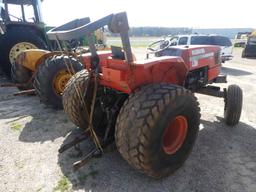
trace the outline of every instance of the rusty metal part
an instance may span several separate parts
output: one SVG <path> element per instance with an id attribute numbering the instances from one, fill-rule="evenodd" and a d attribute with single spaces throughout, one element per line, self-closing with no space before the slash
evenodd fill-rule
<path id="1" fill-rule="evenodd" d="M 0 84 L 0 87 L 24 87 L 24 84 L 12 83 L 2 83 L 4 84 Z"/>
<path id="2" fill-rule="evenodd" d="M 31 89 L 29 90 L 19 91 L 19 92 L 12 94 L 15 96 L 28 95 L 34 95 L 35 93 L 35 89 Z"/>
<path id="3" fill-rule="evenodd" d="M 35 89 L 30 89 L 28 90 L 20 91 L 13 94 L 14 96 L 27 95 L 34 95 L 35 93 Z M 0 84 L 0 87 L 18 87 L 22 88 L 26 86 L 26 84 L 22 84 L 10 83 L 3 83 L 5 84 Z"/>

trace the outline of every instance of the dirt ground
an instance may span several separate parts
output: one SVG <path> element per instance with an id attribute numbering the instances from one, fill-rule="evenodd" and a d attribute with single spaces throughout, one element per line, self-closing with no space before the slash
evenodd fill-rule
<path id="1" fill-rule="evenodd" d="M 145 191 L 206 192 L 226 191 L 231 192 L 256 192 L 256 114 L 255 110 L 256 102 L 256 60 L 241 58 L 241 49 L 234 49 L 235 59 L 223 65 L 223 73 L 227 73 L 229 84 L 239 84 L 244 92 L 244 102 L 241 122 L 235 127 L 227 127 L 223 121 L 223 100 L 198 94 L 202 115 L 199 135 L 195 146 L 185 165 L 172 175 L 162 180 L 155 180 L 139 173 L 125 162 L 117 151 L 108 152 L 101 158 L 94 159 L 85 166 L 75 173 L 72 169 L 72 163 L 80 159 L 80 154 L 76 150 L 72 149 L 62 154 L 57 153 L 60 146 L 74 138 L 79 132 L 62 111 L 56 111 L 45 107 L 36 96 L 23 96 L 15 97 L 11 94 L 18 90 L 14 88 L 0 88 L 0 191 L 10 192 L 73 191 Z M 90 148 L 90 143 L 84 141 L 82 145 L 84 155 Z M 1 75 L 1 83 L 6 81 Z M 134 50 L 141 54 L 143 50 Z"/>

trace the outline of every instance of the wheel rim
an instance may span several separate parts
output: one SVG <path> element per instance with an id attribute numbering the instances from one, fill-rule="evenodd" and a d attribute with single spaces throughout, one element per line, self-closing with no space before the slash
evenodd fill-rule
<path id="1" fill-rule="evenodd" d="M 54 89 L 56 94 L 61 95 L 63 92 L 67 83 L 72 76 L 67 70 L 62 70 L 58 72 L 55 76 L 53 83 Z"/>
<path id="2" fill-rule="evenodd" d="M 184 142 L 185 139 L 187 134 L 188 126 L 187 119 L 183 116 L 176 116 L 175 118 L 170 121 L 167 127 L 164 132 L 163 139 L 163 150 L 168 154 L 173 154 L 177 152 L 181 147 Z"/>
<path id="3" fill-rule="evenodd" d="M 17 57 L 22 51 L 32 49 L 37 49 L 37 48 L 34 44 L 27 42 L 22 42 L 15 44 L 11 49 L 9 55 L 9 59 L 11 64 L 13 64 L 15 61 Z"/>

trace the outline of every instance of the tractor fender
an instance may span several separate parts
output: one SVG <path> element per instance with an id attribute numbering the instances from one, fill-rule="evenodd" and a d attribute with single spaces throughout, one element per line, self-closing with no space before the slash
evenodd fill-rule
<path id="1" fill-rule="evenodd" d="M 146 60 L 142 64 L 139 60 L 135 65 L 137 70 L 135 70 L 135 87 L 140 87 L 141 85 L 148 84 L 162 83 L 163 82 L 182 86 L 184 85 L 185 79 L 188 72 L 188 68 L 183 59 L 180 57 L 162 56 L 164 57 L 160 57 Z"/>
<path id="2" fill-rule="evenodd" d="M 177 57 L 175 58 L 165 58 L 167 59 L 162 58 L 162 61 L 161 61 L 155 65 L 153 65 L 151 71 L 153 79 L 153 83 L 159 83 L 164 82 L 172 84 L 174 84 L 182 86 L 184 85 L 187 74 L 189 70 L 182 58 Z"/>
<path id="3" fill-rule="evenodd" d="M 107 58 L 107 65 L 102 67 L 102 73 L 103 75 L 101 79 L 101 84 L 108 87 L 115 89 L 128 94 L 145 85 L 152 84 L 167 83 L 177 85 L 184 86 L 185 80 L 189 70 L 183 59 L 180 57 L 166 56 L 158 57 L 146 60 L 142 60 L 134 61 L 131 66 L 126 64 L 123 60 L 119 60 L 111 58 Z"/>

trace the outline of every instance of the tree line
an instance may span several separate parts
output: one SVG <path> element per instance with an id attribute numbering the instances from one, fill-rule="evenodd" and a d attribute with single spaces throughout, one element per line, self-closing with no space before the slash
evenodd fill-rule
<path id="1" fill-rule="evenodd" d="M 230 38 L 234 38 L 234 37 L 238 32 L 249 31 L 253 31 L 253 29 L 251 28 L 222 28 L 202 29 L 197 29 L 182 27 L 178 28 L 168 27 L 131 27 L 129 31 L 129 35 L 132 36 L 142 37 L 149 36 L 160 36 L 158 37 L 169 35 L 188 34 L 198 33 L 199 34 L 216 34 L 226 36 Z M 109 32 L 108 35 L 113 36 L 117 36 L 117 34 L 114 34 Z M 106 31 L 108 31 L 107 28 Z"/>
<path id="2" fill-rule="evenodd" d="M 129 35 L 132 36 L 142 37 L 151 36 L 164 36 L 169 35 L 184 34 L 188 34 L 192 33 L 192 29 L 190 28 L 177 28 L 159 27 L 131 27 L 129 31 Z M 112 36 L 118 36 L 118 34 L 116 34 L 109 32 L 109 35 Z"/>

